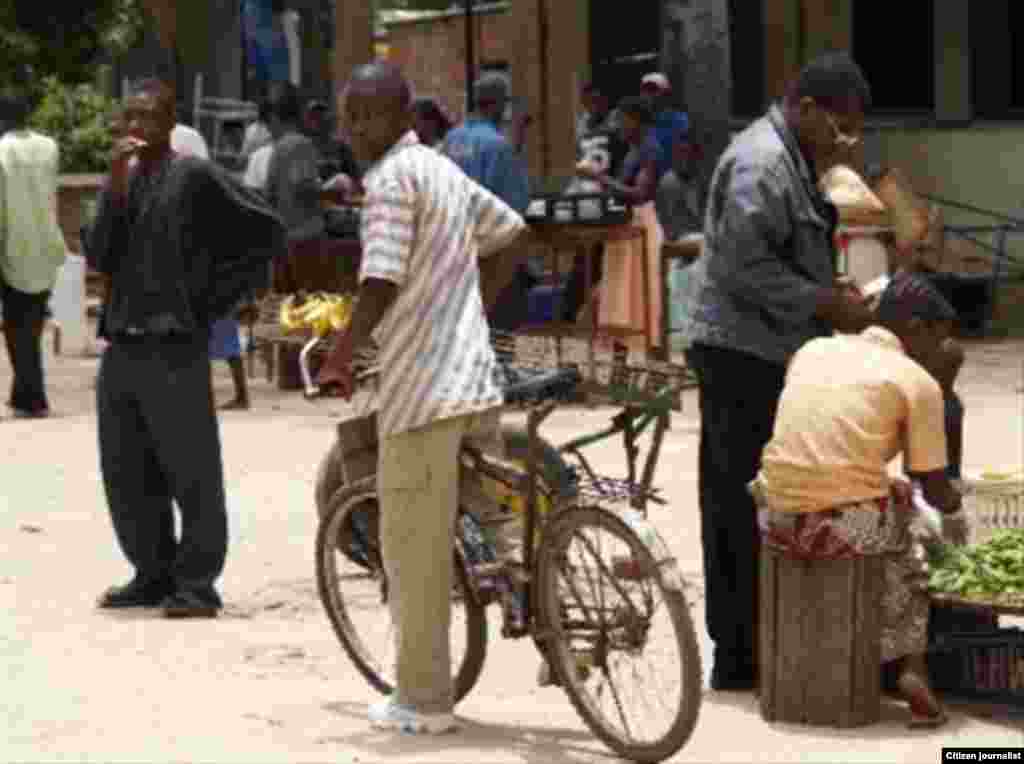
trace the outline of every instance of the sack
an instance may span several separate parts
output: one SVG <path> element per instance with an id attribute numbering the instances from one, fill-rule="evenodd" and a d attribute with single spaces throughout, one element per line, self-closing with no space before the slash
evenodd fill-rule
<path id="1" fill-rule="evenodd" d="M 829 171 L 821 180 L 822 191 L 838 209 L 840 223 L 850 226 L 872 226 L 887 227 L 890 223 L 889 213 L 885 205 L 858 174 L 848 166 L 840 165 Z"/>
<path id="2" fill-rule="evenodd" d="M 890 169 L 879 181 L 875 190 L 878 197 L 885 205 L 889 211 L 897 246 L 901 248 L 907 248 L 918 244 L 924 240 L 929 230 L 929 208 L 914 192 L 907 178 L 897 169 Z"/>

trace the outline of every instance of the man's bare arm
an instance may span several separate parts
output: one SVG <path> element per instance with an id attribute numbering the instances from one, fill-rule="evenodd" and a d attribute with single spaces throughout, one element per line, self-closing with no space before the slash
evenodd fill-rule
<path id="1" fill-rule="evenodd" d="M 525 245 L 525 237 L 521 234 L 500 251 L 479 260 L 480 282 L 481 294 L 486 312 L 490 312 L 495 305 L 500 294 L 513 280 L 519 266 L 527 260 L 528 254 L 528 249 Z"/>
<path id="2" fill-rule="evenodd" d="M 395 283 L 382 279 L 368 278 L 360 285 L 349 331 L 351 345 L 354 350 L 358 350 L 370 343 L 372 333 L 396 299 L 398 294 L 398 287 Z"/>

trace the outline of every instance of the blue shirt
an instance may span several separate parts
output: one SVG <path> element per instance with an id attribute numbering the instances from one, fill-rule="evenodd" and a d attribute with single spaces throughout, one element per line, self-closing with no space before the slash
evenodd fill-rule
<path id="1" fill-rule="evenodd" d="M 672 166 L 673 146 L 680 137 L 684 137 L 688 134 L 689 126 L 688 115 L 684 112 L 668 109 L 664 109 L 657 114 L 653 130 L 656 138 L 662 149 L 658 171 L 659 180 Z"/>
<path id="2" fill-rule="evenodd" d="M 441 150 L 468 175 L 519 213 L 523 215 L 530 203 L 529 181 L 525 165 L 522 159 L 492 121 L 479 118 L 468 118 L 463 124 L 451 130 L 447 135 Z"/>

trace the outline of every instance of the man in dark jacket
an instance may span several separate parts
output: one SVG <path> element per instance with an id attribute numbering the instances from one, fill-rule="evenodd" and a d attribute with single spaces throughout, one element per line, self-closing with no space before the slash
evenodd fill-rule
<path id="1" fill-rule="evenodd" d="M 97 387 L 100 456 L 104 483 L 115 532 L 135 575 L 129 584 L 109 589 L 98 601 L 102 608 L 162 606 L 167 617 L 213 617 L 223 604 L 214 584 L 223 569 L 227 545 L 227 520 L 219 431 L 213 403 L 208 346 L 212 322 L 230 313 L 247 294 L 265 286 L 269 260 L 284 252 L 284 231 L 279 219 L 254 192 L 246 190 L 209 161 L 176 155 L 169 147 L 174 120 L 174 91 L 161 81 L 148 80 L 125 100 L 121 135 L 115 140 L 108 183 L 85 246 L 89 264 L 109 279 L 100 332 L 110 343 L 102 359 Z M 181 519 L 181 540 L 175 539 L 172 501 L 177 503 Z"/>
<path id="2" fill-rule="evenodd" d="M 703 254 L 690 268 L 693 301 L 688 317 L 689 361 L 697 373 L 700 390 L 701 429 L 699 463 L 699 487 L 707 603 L 707 628 L 716 648 L 711 684 L 714 689 L 750 689 L 756 682 L 758 541 L 754 503 L 746 488 L 759 469 L 762 450 L 770 438 L 788 361 L 806 341 L 839 331 L 858 332 L 870 325 L 873 316 L 862 300 L 837 286 L 833 238 L 838 213 L 819 191 L 818 179 L 838 162 L 850 163 L 849 152 L 858 142 L 871 93 L 860 68 L 845 54 L 829 54 L 809 63 L 789 89 L 783 102 L 736 137 L 719 161 L 709 189 Z"/>

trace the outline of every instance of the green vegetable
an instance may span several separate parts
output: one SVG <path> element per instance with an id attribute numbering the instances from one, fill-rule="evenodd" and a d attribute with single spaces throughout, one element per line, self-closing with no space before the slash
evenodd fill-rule
<path id="1" fill-rule="evenodd" d="M 930 574 L 929 585 L 932 590 L 942 593 L 969 596 L 983 596 L 1014 594 L 1024 594 L 1024 530 L 1008 530 L 997 533 L 985 543 L 961 548 L 946 544 L 931 545 L 928 549 Z"/>

